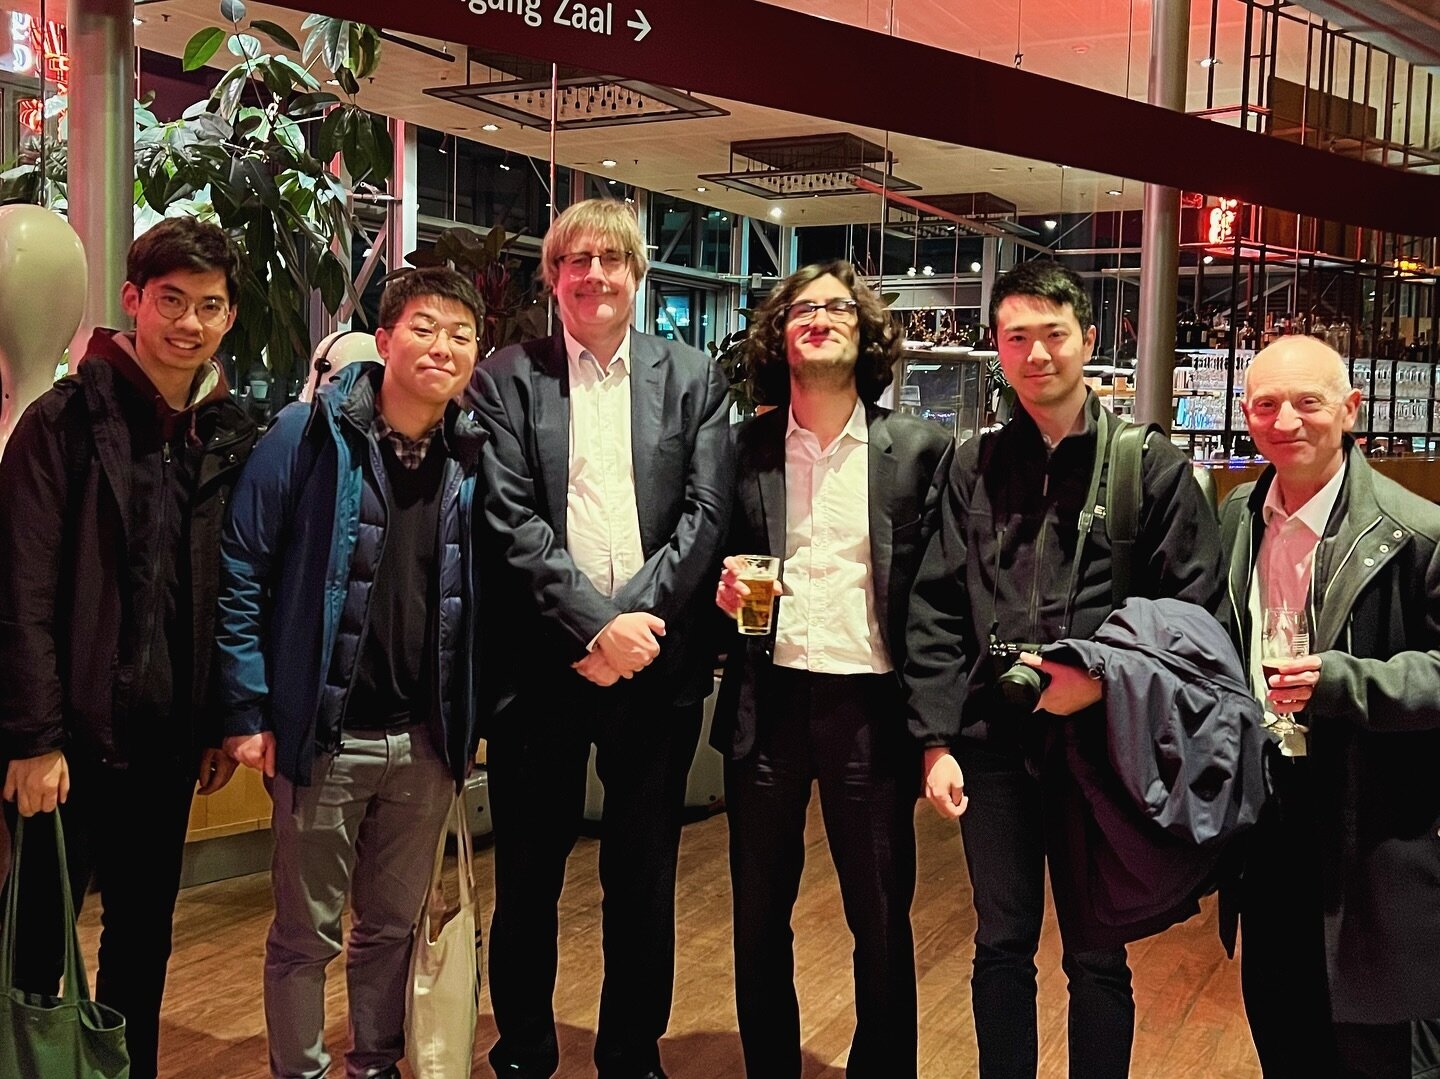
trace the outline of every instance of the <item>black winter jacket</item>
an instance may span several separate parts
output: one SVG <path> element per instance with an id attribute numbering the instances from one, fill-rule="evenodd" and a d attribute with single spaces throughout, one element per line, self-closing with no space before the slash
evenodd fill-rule
<path id="1" fill-rule="evenodd" d="M 145 684 L 146 628 L 138 625 L 133 601 L 135 570 L 148 556 L 129 522 L 135 445 L 116 395 L 121 376 L 105 357 L 119 348 L 104 330 L 96 332 L 77 374 L 59 382 L 25 411 L 0 462 L 0 760 L 28 758 L 57 749 L 104 765 L 125 766 L 140 725 L 150 717 L 131 713 L 136 687 Z M 216 388 L 194 409 L 191 435 L 203 445 L 190 502 L 189 549 L 193 643 L 188 714 L 193 718 L 191 743 L 175 746 L 176 760 L 193 767 L 201 747 L 218 746 L 222 735 L 208 702 L 213 650 L 220 532 L 229 493 L 255 441 L 255 426 L 229 396 L 218 364 Z"/>
<path id="2" fill-rule="evenodd" d="M 1081 513 L 1089 485 L 1098 435 L 1099 400 L 1090 394 L 1085 407 L 1085 428 L 1048 451 L 1037 425 L 1023 409 L 1000 431 L 972 439 L 957 449 L 941 502 L 941 516 L 917 578 L 910 606 L 905 681 L 910 693 L 910 728 L 917 741 L 928 746 L 951 744 L 963 736 L 1018 750 L 1023 717 L 1008 716 L 995 688 L 995 671 L 985 643 L 993 621 L 1000 641 L 1045 644 L 1067 637 L 1091 638 L 1112 609 L 1110 546 L 1102 518 L 1097 516 L 1087 535 L 1068 633 L 1063 625 Z M 1141 509 L 1131 585 L 1132 595 L 1185 600 L 1215 612 L 1223 595 L 1219 536 L 1214 514 L 1193 479 L 1188 458 L 1166 439 L 1152 436 L 1143 452 Z M 1096 502 L 1105 504 L 1104 479 Z"/>

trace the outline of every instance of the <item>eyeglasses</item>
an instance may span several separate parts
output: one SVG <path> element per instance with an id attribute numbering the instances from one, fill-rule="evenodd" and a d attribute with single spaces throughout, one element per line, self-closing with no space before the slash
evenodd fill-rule
<path id="1" fill-rule="evenodd" d="M 791 305 L 786 309 L 786 319 L 787 323 L 808 324 L 813 322 L 819 311 L 823 309 L 832 322 L 847 323 L 856 321 L 858 304 L 856 300 L 835 298 L 824 302 L 798 302 Z"/>
<path id="2" fill-rule="evenodd" d="M 580 251 L 559 256 L 555 261 L 558 266 L 573 274 L 582 274 L 588 272 L 594 260 L 599 259 L 603 271 L 607 274 L 612 274 L 627 266 L 632 256 L 630 251 L 608 249 L 601 252 Z"/>
<path id="3" fill-rule="evenodd" d="M 194 301 L 181 294 L 172 292 L 155 292 L 151 294 L 156 311 L 166 320 L 174 322 L 181 320 L 193 308 L 200 323 L 205 326 L 213 328 L 224 323 L 230 312 L 230 305 L 222 300 L 212 297 Z M 142 287 L 139 291 L 144 296 L 145 291 Z"/>
<path id="4" fill-rule="evenodd" d="M 437 335 L 443 333 L 449 338 L 453 346 L 461 348 L 471 347 L 475 341 L 475 331 L 467 325 L 460 325 L 451 330 L 431 321 L 422 319 L 413 319 L 407 325 L 409 332 L 415 339 L 428 346 L 436 339 Z"/>

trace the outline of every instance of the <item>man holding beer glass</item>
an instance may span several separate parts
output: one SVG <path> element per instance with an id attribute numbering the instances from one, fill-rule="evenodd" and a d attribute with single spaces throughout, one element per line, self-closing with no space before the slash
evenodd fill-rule
<path id="1" fill-rule="evenodd" d="M 1440 1015 L 1440 554 L 1440 509 L 1373 470 L 1351 438 L 1361 400 L 1339 355 L 1313 337 L 1284 337 L 1257 356 L 1248 371 L 1243 405 L 1251 436 L 1272 467 L 1227 498 L 1220 523 L 1230 554 L 1228 616 L 1237 647 L 1249 662 L 1252 680 L 1274 718 L 1267 760 L 1271 797 L 1253 833 L 1240 890 L 1243 1000 L 1266 1076 L 1411 1076 L 1412 1022 Z M 1274 648 L 1275 628 L 1285 622 L 1309 630 L 1303 648 Z M 1417 1061 L 1435 1052 L 1434 1024 L 1415 1023 Z"/>
<path id="2" fill-rule="evenodd" d="M 952 441 L 942 427 L 875 406 L 902 348 L 900 335 L 883 304 L 844 261 L 806 267 L 777 286 L 754 316 L 745 359 L 759 399 L 779 407 L 745 424 L 737 433 L 737 475 L 729 551 L 715 600 L 737 623 L 712 730 L 712 744 L 725 755 L 734 910 L 736 996 L 746 1069 L 751 1078 L 798 1079 L 802 1071 L 790 921 L 803 865 L 806 810 L 813 781 L 819 782 L 822 812 L 855 947 L 856 1029 L 846 1074 L 897 1079 L 917 1074 L 916 984 L 909 912 L 915 884 L 913 809 L 918 793 L 918 752 L 907 735 L 898 669 L 903 664 L 907 597 L 933 521 L 934 477 L 944 475 Z M 784 593 L 776 604 L 777 571 Z"/>

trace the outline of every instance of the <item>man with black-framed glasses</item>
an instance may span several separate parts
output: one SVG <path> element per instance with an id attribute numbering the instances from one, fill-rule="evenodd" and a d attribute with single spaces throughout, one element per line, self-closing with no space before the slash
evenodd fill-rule
<path id="1" fill-rule="evenodd" d="M 76 371 L 26 410 L 0 464 L 0 762 L 6 762 L 4 795 L 24 817 L 60 810 L 65 829 L 67 862 L 77 906 L 94 876 L 103 910 L 97 998 L 125 1015 L 132 1076 L 143 1079 L 156 1075 L 159 1015 L 171 943 L 171 927 L 192 795 L 216 792 L 235 767 L 219 748 L 220 730 L 209 700 L 220 527 L 227 497 L 255 439 L 255 426 L 232 399 L 215 353 L 235 317 L 237 254 L 221 228 L 187 217 L 158 223 L 130 247 L 122 302 L 135 331 L 96 330 Z M 15 984 L 33 992 L 56 993 L 65 951 L 59 929 L 56 848 L 48 826 L 28 831 Z"/>
<path id="2" fill-rule="evenodd" d="M 504 676 L 486 722 L 489 793 L 496 841 L 496 906 L 491 935 L 489 978 L 499 1036 L 489 1058 L 499 1075 L 549 1077 L 560 1063 L 552 1003 L 557 971 L 557 909 L 566 863 L 581 821 L 591 745 L 605 790 L 599 862 L 604 901 L 605 974 L 594 1054 L 601 1079 L 663 1077 L 657 1042 L 668 1025 L 674 978 L 674 889 L 684 788 L 699 737 L 702 701 L 712 687 L 711 655 L 701 627 L 729 509 L 731 474 L 727 383 L 718 365 L 693 349 L 631 329 L 636 286 L 647 270 L 644 241 L 631 208 L 616 200 L 588 200 L 561 213 L 544 240 L 541 269 L 557 301 L 563 329 L 553 337 L 504 350 L 478 366 L 468 395 L 490 435 L 484 455 L 489 536 L 482 564 L 492 576 L 485 656 Z"/>
<path id="3" fill-rule="evenodd" d="M 746 344 L 746 367 L 759 401 L 779 406 L 738 429 L 735 507 L 716 603 L 734 618 L 749 590 L 739 579 L 742 553 L 779 557 L 784 591 L 767 633 L 729 636 L 728 658 L 710 741 L 727 758 L 725 788 L 730 837 L 737 1013 L 749 1079 L 799 1079 L 803 1067 L 791 924 L 805 857 L 805 828 L 812 785 L 818 785 L 827 838 L 854 942 L 855 1031 L 845 1073 L 853 1079 L 914 1079 L 917 1067 L 917 993 L 910 910 L 915 888 L 914 808 L 919 792 L 919 752 L 905 727 L 902 683 L 908 597 L 933 524 L 953 440 L 942 426 L 877 406 L 903 348 L 900 331 L 883 302 L 845 262 L 809 265 L 781 282 L 756 312 Z"/>

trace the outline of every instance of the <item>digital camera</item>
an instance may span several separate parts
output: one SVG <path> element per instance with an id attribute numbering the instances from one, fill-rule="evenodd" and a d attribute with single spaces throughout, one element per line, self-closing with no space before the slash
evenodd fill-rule
<path id="1" fill-rule="evenodd" d="M 1025 712 L 1034 711 L 1042 694 L 1051 681 L 1050 675 L 1039 668 L 1026 665 L 1019 658 L 1022 653 L 1038 653 L 1041 646 L 1033 643 L 1021 642 L 1002 642 L 992 633 L 989 639 L 989 657 L 996 673 L 996 686 L 1007 705 Z"/>

